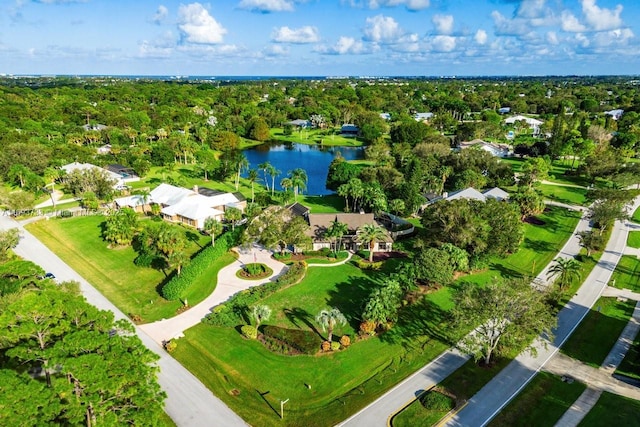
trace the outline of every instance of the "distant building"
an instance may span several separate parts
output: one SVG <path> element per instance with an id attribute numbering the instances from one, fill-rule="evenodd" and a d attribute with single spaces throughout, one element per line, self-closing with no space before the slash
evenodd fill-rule
<path id="1" fill-rule="evenodd" d="M 625 110 L 619 109 L 616 109 L 612 110 L 603 112 L 605 113 L 603 114 L 611 116 L 614 120 L 617 120 L 623 115 L 624 111 Z"/>
<path id="2" fill-rule="evenodd" d="M 520 121 L 524 121 L 529 127 L 532 131 L 533 135 L 536 136 L 540 134 L 540 127 L 544 122 L 536 119 L 520 115 L 515 115 L 504 120 L 505 124 L 512 125 Z"/>
<path id="3" fill-rule="evenodd" d="M 311 121 L 307 120 L 300 119 L 296 119 L 288 122 L 285 124 L 298 128 L 310 128 L 313 126 L 312 125 Z"/>
<path id="4" fill-rule="evenodd" d="M 476 139 L 468 142 L 462 142 L 458 145 L 461 150 L 473 148 L 474 149 L 480 149 L 488 152 L 496 157 L 507 157 L 513 155 L 512 147 L 507 144 L 493 143 L 484 141 L 480 139 Z"/>
<path id="5" fill-rule="evenodd" d="M 511 108 L 509 107 L 502 107 L 498 109 L 498 113 L 501 114 L 507 114 L 511 112 Z"/>
<path id="6" fill-rule="evenodd" d="M 81 127 L 86 131 L 101 131 L 106 129 L 107 127 L 106 125 L 100 124 L 86 124 Z"/>
<path id="7" fill-rule="evenodd" d="M 100 167 L 92 164 L 86 163 L 75 162 L 62 166 L 61 168 L 66 174 L 70 174 L 76 170 L 83 171 L 94 169 L 97 169 L 103 172 L 110 178 L 114 181 L 113 188 L 119 190 L 126 187 L 126 181 L 124 177 L 105 168 Z"/>
<path id="8" fill-rule="evenodd" d="M 387 121 L 391 120 L 391 115 L 392 114 L 383 112 L 379 114 L 381 118 Z"/>
<path id="9" fill-rule="evenodd" d="M 427 121 L 431 119 L 434 115 L 432 112 L 418 112 L 413 115 L 413 118 L 417 121 Z"/>
<path id="10" fill-rule="evenodd" d="M 360 131 L 359 127 L 353 124 L 343 124 L 340 131 L 341 135 L 346 136 L 356 136 L 358 135 Z"/>

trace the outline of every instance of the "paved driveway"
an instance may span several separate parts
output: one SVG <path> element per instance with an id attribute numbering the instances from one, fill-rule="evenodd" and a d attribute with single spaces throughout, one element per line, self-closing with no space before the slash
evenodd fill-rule
<path id="1" fill-rule="evenodd" d="M 185 368 L 163 350 L 158 343 L 151 338 L 137 326 L 136 332 L 146 347 L 160 356 L 158 381 L 168 396 L 165 402 L 165 410 L 179 427 L 208 427 L 217 425 L 232 426 L 246 426 L 247 424 L 216 397 L 196 378 Z M 22 238 L 15 251 L 18 255 L 39 265 L 47 271 L 54 273 L 57 281 L 65 281 L 74 280 L 80 283 L 80 288 L 87 301 L 100 309 L 112 311 L 117 319 L 126 319 L 127 317 L 77 273 L 66 264 L 18 223 L 8 216 L 0 216 L 0 229 L 20 228 Z"/>

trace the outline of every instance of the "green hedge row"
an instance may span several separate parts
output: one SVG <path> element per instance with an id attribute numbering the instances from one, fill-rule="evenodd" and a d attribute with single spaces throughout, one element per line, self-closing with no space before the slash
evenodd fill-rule
<path id="1" fill-rule="evenodd" d="M 185 292 L 193 282 L 197 278 L 204 273 L 213 259 L 220 257 L 237 244 L 241 235 L 239 229 L 233 232 L 228 232 L 219 237 L 215 242 L 215 246 L 210 245 L 201 251 L 192 259 L 190 263 L 183 268 L 180 275 L 174 275 L 162 288 L 162 296 L 166 299 L 172 301 L 182 298 Z"/>
<path id="2" fill-rule="evenodd" d="M 244 290 L 234 295 L 226 303 L 216 306 L 202 321 L 208 325 L 234 327 L 241 323 L 250 323 L 251 319 L 250 312 L 250 308 L 261 300 L 288 286 L 298 283 L 304 277 L 306 270 L 306 263 L 304 261 L 293 263 L 286 272 L 273 282 L 270 282 Z"/>
<path id="3" fill-rule="evenodd" d="M 323 340 L 314 332 L 305 330 L 281 328 L 276 326 L 266 325 L 262 328 L 262 332 L 265 338 L 265 341 L 269 341 L 270 338 L 285 344 L 295 350 L 302 353 L 312 355 L 318 353 Z"/>

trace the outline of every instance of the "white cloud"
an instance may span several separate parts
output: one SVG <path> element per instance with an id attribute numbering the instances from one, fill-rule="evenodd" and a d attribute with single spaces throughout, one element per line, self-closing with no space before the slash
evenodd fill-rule
<path id="1" fill-rule="evenodd" d="M 274 57 L 287 56 L 290 52 L 288 47 L 280 44 L 273 44 L 275 45 L 270 45 L 266 47 L 263 51 L 263 52 L 265 56 Z"/>
<path id="2" fill-rule="evenodd" d="M 481 29 L 478 29 L 474 37 L 474 41 L 475 40 L 477 44 L 482 45 L 486 44 L 487 40 L 487 34 L 485 30 Z"/>
<path id="3" fill-rule="evenodd" d="M 495 29 L 497 35 L 516 36 L 523 36 L 532 31 L 530 26 L 528 25 L 527 20 L 519 18 L 509 19 L 505 17 L 498 11 L 493 11 L 491 15 L 494 21 Z"/>
<path id="4" fill-rule="evenodd" d="M 456 38 L 452 36 L 444 35 L 438 35 L 431 38 L 432 44 L 432 50 L 439 52 L 449 52 L 453 51 L 456 47 Z"/>
<path id="5" fill-rule="evenodd" d="M 178 12 L 178 26 L 183 36 L 184 40 L 191 43 L 208 44 L 217 44 L 223 42 L 223 37 L 228 31 L 218 23 L 200 3 L 193 3 L 188 5 L 180 5 Z"/>
<path id="6" fill-rule="evenodd" d="M 159 5 L 157 10 L 152 19 L 153 23 L 160 24 L 167 18 L 168 14 L 168 8 L 163 5 Z"/>
<path id="7" fill-rule="evenodd" d="M 622 27 L 623 25 L 620 15 L 623 9 L 622 5 L 618 4 L 614 10 L 598 7 L 596 4 L 596 0 L 582 0 L 582 9 L 587 23 L 596 31 L 602 31 L 616 29 Z"/>
<path id="8" fill-rule="evenodd" d="M 405 6 L 407 10 L 413 11 L 417 11 L 425 9 L 430 6 L 430 0 L 367 0 L 364 2 L 368 8 L 373 9 L 377 9 L 381 7 L 390 7 Z M 361 7 L 362 3 L 352 0 L 347 2 L 353 7 Z M 343 4 L 347 1 L 343 0 Z"/>
<path id="9" fill-rule="evenodd" d="M 293 1 L 287 0 L 242 0 L 238 7 L 242 9 L 258 12 L 267 13 L 273 12 L 292 11 L 294 10 L 294 6 Z"/>
<path id="10" fill-rule="evenodd" d="M 319 41 L 319 37 L 318 28 L 311 26 L 305 26 L 295 29 L 285 26 L 275 29 L 271 35 L 271 39 L 276 42 L 285 43 L 295 43 L 297 44 L 314 43 Z"/>
<path id="11" fill-rule="evenodd" d="M 570 32 L 584 32 L 587 28 L 579 21 L 577 17 L 570 12 L 566 10 L 562 12 L 561 19 L 561 27 L 563 31 Z"/>
<path id="12" fill-rule="evenodd" d="M 364 29 L 365 39 L 371 41 L 379 43 L 393 43 L 403 36 L 404 32 L 394 18 L 381 15 L 377 15 L 377 16 L 366 19 L 366 28 Z"/>
<path id="13" fill-rule="evenodd" d="M 523 18 L 533 19 L 538 18 L 546 14 L 546 8 L 545 6 L 546 0 L 522 0 L 518 7 L 516 11 L 516 16 Z"/>
<path id="14" fill-rule="evenodd" d="M 551 45 L 557 45 L 559 44 L 559 40 L 557 35 L 556 32 L 552 31 L 550 31 L 546 33 L 546 42 Z"/>
<path id="15" fill-rule="evenodd" d="M 609 31 L 599 32 L 594 35 L 593 40 L 593 45 L 596 47 L 608 47 L 616 45 L 625 45 L 628 41 L 634 37 L 632 30 L 626 28 L 624 29 L 617 29 Z"/>
<path id="16" fill-rule="evenodd" d="M 143 39 L 139 46 L 138 52 L 138 56 L 145 58 L 166 58 L 170 57 L 173 52 L 173 48 L 166 46 L 159 46 L 153 43 Z"/>
<path id="17" fill-rule="evenodd" d="M 438 34 L 449 34 L 453 31 L 454 17 L 451 15 L 443 15 L 437 14 L 432 17 L 432 21 L 435 27 Z"/>
<path id="18" fill-rule="evenodd" d="M 369 53 L 365 47 L 362 41 L 356 39 L 351 37 L 341 36 L 336 44 L 330 47 L 320 46 L 315 49 L 317 52 L 327 54 L 337 55 L 356 54 L 360 54 Z"/>

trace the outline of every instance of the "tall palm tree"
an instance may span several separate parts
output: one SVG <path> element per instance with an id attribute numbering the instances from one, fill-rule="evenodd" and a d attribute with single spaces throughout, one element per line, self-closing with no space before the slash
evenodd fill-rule
<path id="1" fill-rule="evenodd" d="M 223 227 L 220 221 L 213 217 L 207 217 L 204 222 L 204 230 L 208 232 L 211 236 L 212 246 L 215 246 L 215 236 L 221 233 Z"/>
<path id="2" fill-rule="evenodd" d="M 253 204 L 254 202 L 255 197 L 254 186 L 255 182 L 259 179 L 258 176 L 258 171 L 255 169 L 250 169 L 248 173 L 247 179 L 251 184 L 251 189 L 252 198 L 251 200 Z"/>
<path id="3" fill-rule="evenodd" d="M 268 170 L 274 167 L 267 161 L 263 162 L 258 165 L 258 169 L 262 171 L 264 176 L 264 181 L 267 192 L 269 191 L 269 184 L 267 178 Z"/>
<path id="4" fill-rule="evenodd" d="M 270 176 L 272 181 L 271 190 L 271 194 L 272 198 L 274 196 L 275 186 L 275 181 L 276 177 L 280 175 L 281 171 L 276 168 L 272 165 L 268 164 L 266 171 Z"/>
<path id="5" fill-rule="evenodd" d="M 348 225 L 341 222 L 336 218 L 333 222 L 332 220 L 330 227 L 328 231 L 328 235 L 336 239 L 335 253 L 337 253 L 341 248 L 342 237 L 348 232 Z"/>
<path id="6" fill-rule="evenodd" d="M 373 256 L 376 242 L 384 239 L 387 235 L 386 231 L 382 227 L 372 223 L 368 224 L 365 224 L 357 229 L 356 234 L 356 240 L 359 242 L 367 245 L 369 249 L 369 262 L 373 262 Z"/>
<path id="7" fill-rule="evenodd" d="M 570 284 L 572 280 L 580 278 L 580 264 L 575 258 L 565 258 L 559 257 L 554 260 L 554 264 L 548 269 L 547 280 L 557 277 L 556 281 L 558 284 L 561 290 L 565 290 Z"/>
<path id="8" fill-rule="evenodd" d="M 291 181 L 294 191 L 294 200 L 297 202 L 298 193 L 303 191 L 306 189 L 306 185 L 308 181 L 308 178 L 305 170 L 301 168 L 297 168 L 289 172 L 289 177 Z"/>
<path id="9" fill-rule="evenodd" d="M 340 310 L 334 307 L 328 310 L 322 310 L 316 317 L 316 321 L 320 324 L 324 331 L 328 331 L 328 341 L 332 342 L 333 333 L 335 326 L 339 324 L 342 325 L 346 324 L 346 319 L 344 315 L 340 311 Z"/>
<path id="10" fill-rule="evenodd" d="M 238 168 L 236 176 L 235 186 L 236 192 L 239 188 L 239 182 L 240 176 L 243 170 L 247 168 L 249 165 L 247 158 L 242 154 L 241 155 L 238 162 Z"/>
<path id="11" fill-rule="evenodd" d="M 284 204 L 288 198 L 287 194 L 289 189 L 293 187 L 293 184 L 291 178 L 286 177 L 288 178 L 283 178 L 280 183 L 280 185 L 284 191 Z"/>

